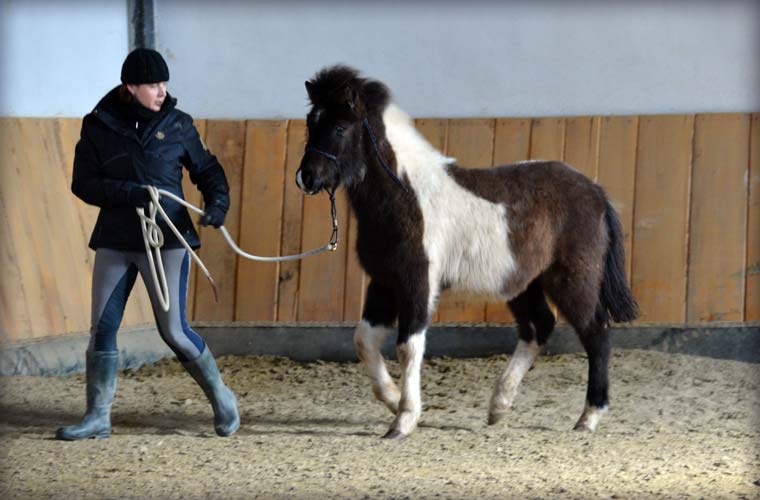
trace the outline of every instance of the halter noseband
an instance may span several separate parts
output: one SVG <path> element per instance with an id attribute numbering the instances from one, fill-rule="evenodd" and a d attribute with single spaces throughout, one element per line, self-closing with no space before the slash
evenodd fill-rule
<path id="1" fill-rule="evenodd" d="M 363 120 L 363 126 L 366 128 L 375 152 L 383 168 L 390 177 L 407 193 L 408 189 L 393 171 L 386 163 L 380 153 L 375 134 L 366 117 Z M 334 162 L 339 170 L 342 170 L 340 160 L 337 156 L 314 147 L 307 147 L 305 152 L 314 152 Z"/>

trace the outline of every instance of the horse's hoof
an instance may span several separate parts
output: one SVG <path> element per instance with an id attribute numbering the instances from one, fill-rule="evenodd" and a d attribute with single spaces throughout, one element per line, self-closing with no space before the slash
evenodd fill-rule
<path id="1" fill-rule="evenodd" d="M 591 427 L 584 422 L 579 422 L 574 426 L 573 430 L 579 432 L 583 432 L 592 433 L 595 431 Z"/>
<path id="2" fill-rule="evenodd" d="M 506 416 L 508 412 L 499 412 L 497 413 L 489 413 L 488 418 L 488 422 L 487 420 L 488 425 L 494 425 L 498 423 L 503 420 Z"/>
<path id="3" fill-rule="evenodd" d="M 597 427 L 603 415 L 608 412 L 608 408 L 606 406 L 602 407 L 593 407 L 587 404 L 586 408 L 574 427 L 574 430 L 582 432 L 589 432 L 593 433 Z"/>
<path id="4" fill-rule="evenodd" d="M 396 429 L 390 429 L 382 438 L 382 439 L 393 440 L 399 440 L 403 439 L 408 436 L 407 435 Z"/>

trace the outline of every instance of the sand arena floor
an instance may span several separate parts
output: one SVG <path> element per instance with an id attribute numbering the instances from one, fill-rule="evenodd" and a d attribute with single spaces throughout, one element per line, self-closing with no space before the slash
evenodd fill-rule
<path id="1" fill-rule="evenodd" d="M 281 358 L 230 357 L 218 360 L 227 382 L 239 396 L 242 428 L 231 438 L 216 438 L 211 424 L 212 412 L 199 389 L 174 359 L 121 374 L 113 411 L 113 438 L 69 443 L 52 440 L 56 426 L 77 422 L 84 407 L 84 379 L 82 375 L 55 378 L 11 377 L 0 378 L 0 497 L 4 499 L 202 499 L 362 499 L 733 498 L 760 499 L 760 365 L 647 351 L 617 350 L 611 360 L 612 408 L 594 435 L 570 431 L 582 408 L 585 391 L 586 363 L 584 355 L 543 356 L 525 378 L 511 418 L 493 427 L 485 426 L 488 398 L 499 372 L 506 366 L 508 356 L 463 360 L 441 358 L 426 360 L 423 370 L 423 417 L 416 433 L 400 442 L 380 440 L 392 417 L 374 398 L 361 365 L 347 363 L 297 363 Z M 391 374 L 398 375 L 398 365 L 390 363 Z"/>

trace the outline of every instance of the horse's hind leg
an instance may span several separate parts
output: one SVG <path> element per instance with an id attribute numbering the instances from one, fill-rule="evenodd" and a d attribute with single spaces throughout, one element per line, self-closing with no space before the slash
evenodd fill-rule
<path id="1" fill-rule="evenodd" d="M 511 300 L 508 304 L 517 321 L 519 338 L 517 346 L 506 369 L 498 380 L 491 398 L 489 409 L 488 424 L 492 425 L 503 419 L 508 413 L 513 404 L 519 386 L 523 378 L 543 349 L 555 325 L 555 318 L 548 306 L 541 286 L 537 278 L 522 294 Z"/>
<path id="2" fill-rule="evenodd" d="M 371 382 L 373 392 L 376 398 L 388 407 L 393 414 L 397 413 L 401 393 L 392 380 L 388 371 L 380 349 L 384 338 L 392 331 L 392 327 L 397 315 L 396 300 L 392 290 L 381 286 L 374 281 L 369 284 L 362 319 L 355 329 L 354 341 L 358 357 L 366 366 Z"/>
<path id="3" fill-rule="evenodd" d="M 608 411 L 608 389 L 609 385 L 608 376 L 608 369 L 611 347 L 608 331 L 604 323 L 595 319 L 583 330 L 579 333 L 580 339 L 587 353 L 589 366 L 588 371 L 588 380 L 586 402 L 583 413 L 576 424 L 574 430 L 593 432 L 604 414 Z"/>
<path id="4" fill-rule="evenodd" d="M 576 331 L 585 349 L 588 359 L 588 380 L 586 400 L 584 411 L 575 426 L 575 430 L 593 432 L 604 414 L 608 411 L 608 369 L 611 347 L 606 325 L 606 316 L 599 302 L 599 284 L 602 278 L 596 270 L 590 269 L 584 274 L 564 275 L 562 279 L 548 279 L 551 284 L 547 290 L 563 315 Z"/>

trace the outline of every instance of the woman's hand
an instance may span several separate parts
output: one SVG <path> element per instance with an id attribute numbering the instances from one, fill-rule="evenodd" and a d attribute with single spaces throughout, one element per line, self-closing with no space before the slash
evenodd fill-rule
<path id="1" fill-rule="evenodd" d="M 205 210 L 205 214 L 200 218 L 199 223 L 200 225 L 205 226 L 211 225 L 215 228 L 218 228 L 223 225 L 226 214 L 223 210 L 217 207 L 213 206 L 208 206 Z"/>
<path id="2" fill-rule="evenodd" d="M 127 199 L 128 203 L 132 206 L 136 208 L 147 208 L 152 199 L 149 191 L 143 187 L 139 185 L 135 184 L 130 188 Z"/>

